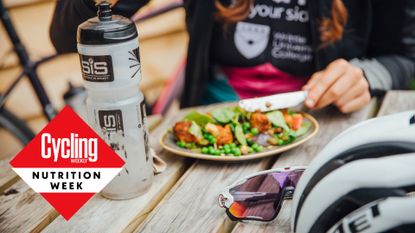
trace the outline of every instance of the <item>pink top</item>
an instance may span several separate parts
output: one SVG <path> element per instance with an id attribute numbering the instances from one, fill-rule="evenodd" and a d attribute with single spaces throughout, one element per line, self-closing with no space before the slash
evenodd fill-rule
<path id="1" fill-rule="evenodd" d="M 270 62 L 252 67 L 243 68 L 239 67 L 229 67 L 221 66 L 222 70 L 228 78 L 230 84 L 239 96 L 241 99 L 265 96 L 280 93 L 300 90 L 303 85 L 308 81 L 308 77 L 299 77 L 288 74 L 276 68 Z"/>

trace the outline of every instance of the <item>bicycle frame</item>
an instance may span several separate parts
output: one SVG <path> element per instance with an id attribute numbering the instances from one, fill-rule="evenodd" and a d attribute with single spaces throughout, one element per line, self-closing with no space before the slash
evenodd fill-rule
<path id="1" fill-rule="evenodd" d="M 3 108 L 6 100 L 9 95 L 23 77 L 27 76 L 36 94 L 38 100 L 42 106 L 43 112 L 46 117 L 49 121 L 56 115 L 56 111 L 53 106 L 41 82 L 37 73 L 37 68 L 40 64 L 50 60 L 57 56 L 56 54 L 42 59 L 36 62 L 32 61 L 28 54 L 27 50 L 21 41 L 12 23 L 7 10 L 2 0 L 0 0 L 0 17 L 8 36 L 13 45 L 13 48 L 16 54 L 23 69 L 22 73 L 18 76 L 14 82 L 7 88 L 5 92 L 0 95 L 0 108 Z"/>

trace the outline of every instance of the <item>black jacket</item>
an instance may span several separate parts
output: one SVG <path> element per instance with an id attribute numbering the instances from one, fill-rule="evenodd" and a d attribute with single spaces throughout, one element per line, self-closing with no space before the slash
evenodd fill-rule
<path id="1" fill-rule="evenodd" d="M 405 89 L 409 87 L 411 81 L 415 76 L 415 0 L 343 0 L 348 10 L 348 20 L 342 40 L 332 45 L 325 47 L 320 47 L 318 24 L 319 20 L 330 16 L 331 0 L 308 0 L 313 44 L 315 55 L 315 71 L 323 69 L 332 61 L 338 58 L 343 58 L 363 69 L 369 82 L 372 93 L 377 93 L 392 89 Z M 214 0 L 185 0 L 186 22 L 190 40 L 188 50 L 185 85 L 181 100 L 182 107 L 197 105 L 202 97 L 207 83 L 213 76 L 213 62 L 210 55 L 211 51 L 212 32 L 215 24 L 213 15 L 215 11 Z M 75 38 L 77 25 L 89 18 L 94 16 L 96 11 L 92 0 L 59 0 L 57 3 L 50 32 L 52 41 L 58 52 L 76 52 L 76 42 Z M 139 8 L 147 3 L 147 1 L 131 0 L 121 0 L 114 8 L 114 12 L 129 17 Z"/>

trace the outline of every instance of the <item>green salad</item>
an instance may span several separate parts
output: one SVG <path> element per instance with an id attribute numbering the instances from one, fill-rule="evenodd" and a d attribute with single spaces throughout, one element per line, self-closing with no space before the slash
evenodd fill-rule
<path id="1" fill-rule="evenodd" d="M 247 155 L 253 153 L 261 152 L 265 149 L 286 145 L 291 143 L 298 137 L 307 133 L 311 126 L 311 122 L 304 120 L 304 116 L 300 113 L 290 110 L 279 110 L 267 112 L 249 112 L 245 111 L 239 107 L 225 107 L 216 109 L 206 114 L 195 111 L 190 112 L 180 121 L 175 124 L 172 130 L 175 137 L 177 146 L 197 152 L 214 156 L 238 156 Z"/>

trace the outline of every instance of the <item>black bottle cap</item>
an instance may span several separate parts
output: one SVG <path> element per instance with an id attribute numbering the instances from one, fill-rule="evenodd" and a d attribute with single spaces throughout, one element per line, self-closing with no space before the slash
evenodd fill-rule
<path id="1" fill-rule="evenodd" d="M 112 15 L 110 4 L 106 1 L 103 1 L 96 5 L 98 6 L 97 17 L 89 19 L 78 26 L 77 37 L 77 42 L 81 44 L 94 45 L 108 44 L 124 42 L 132 39 L 138 36 L 138 34 L 134 23 L 129 19 L 119 15 Z"/>

